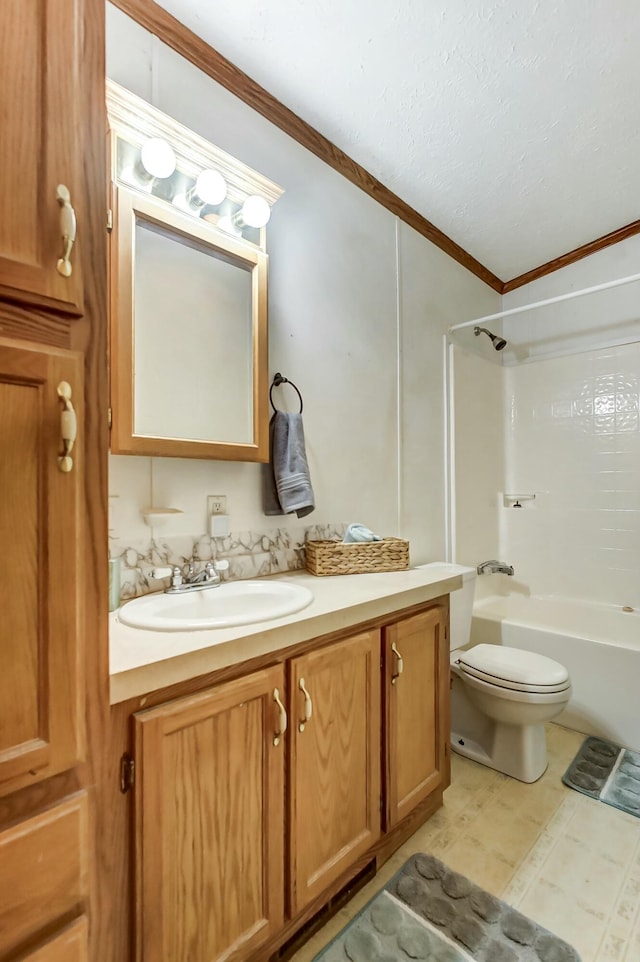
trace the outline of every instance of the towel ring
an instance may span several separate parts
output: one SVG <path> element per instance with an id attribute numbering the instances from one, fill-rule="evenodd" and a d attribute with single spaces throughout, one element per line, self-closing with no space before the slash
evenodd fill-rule
<path id="1" fill-rule="evenodd" d="M 297 393 L 300 403 L 300 415 L 303 410 L 303 400 L 300 391 L 294 383 L 279 373 L 275 373 L 270 389 L 269 396 L 271 406 L 276 413 L 277 409 L 273 401 L 272 394 L 273 388 L 285 383 L 290 385 Z"/>

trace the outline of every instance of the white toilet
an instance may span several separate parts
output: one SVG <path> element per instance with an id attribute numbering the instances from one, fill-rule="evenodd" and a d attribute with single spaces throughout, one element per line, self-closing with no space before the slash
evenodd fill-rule
<path id="1" fill-rule="evenodd" d="M 451 743 L 453 751 L 525 782 L 533 782 L 542 776 L 548 765 L 544 724 L 554 718 L 566 707 L 571 695 L 571 682 L 566 668 L 550 658 L 530 652 L 499 645 L 481 644 L 469 648 L 473 603 L 477 574 L 474 568 L 447 566 L 463 576 L 463 587 L 450 595 L 450 660 L 452 672 L 451 709 Z"/>

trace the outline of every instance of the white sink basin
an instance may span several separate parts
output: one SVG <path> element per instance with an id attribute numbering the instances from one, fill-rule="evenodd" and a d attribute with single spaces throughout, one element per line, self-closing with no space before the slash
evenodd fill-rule
<path id="1" fill-rule="evenodd" d="M 297 612 L 311 603 L 314 594 L 305 587 L 281 581 L 236 581 L 203 590 L 172 594 L 167 593 L 146 595 L 126 603 L 118 612 L 118 618 L 122 623 L 131 627 L 159 631 L 188 631 L 245 625 L 277 618 Z"/>

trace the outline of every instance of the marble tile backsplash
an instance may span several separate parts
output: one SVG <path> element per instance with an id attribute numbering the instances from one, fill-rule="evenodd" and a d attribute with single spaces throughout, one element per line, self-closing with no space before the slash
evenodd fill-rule
<path id="1" fill-rule="evenodd" d="M 121 560 L 121 600 L 125 600 L 159 590 L 165 582 L 151 577 L 152 570 L 155 566 L 197 564 L 213 560 L 228 560 L 229 568 L 223 575 L 223 580 L 239 580 L 305 568 L 304 545 L 307 540 L 341 540 L 347 527 L 345 523 L 251 531 L 234 532 L 224 537 L 214 537 L 204 534 L 193 536 L 179 536 L 137 541 L 110 538 L 110 557 Z"/>

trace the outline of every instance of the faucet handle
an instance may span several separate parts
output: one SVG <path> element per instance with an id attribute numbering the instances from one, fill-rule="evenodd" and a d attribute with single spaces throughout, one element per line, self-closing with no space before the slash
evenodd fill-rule
<path id="1" fill-rule="evenodd" d="M 161 579 L 167 577 L 171 577 L 171 583 L 174 588 L 182 584 L 182 574 L 179 567 L 171 565 L 173 566 L 162 566 L 153 568 L 150 573 L 151 577 L 155 579 Z"/>

